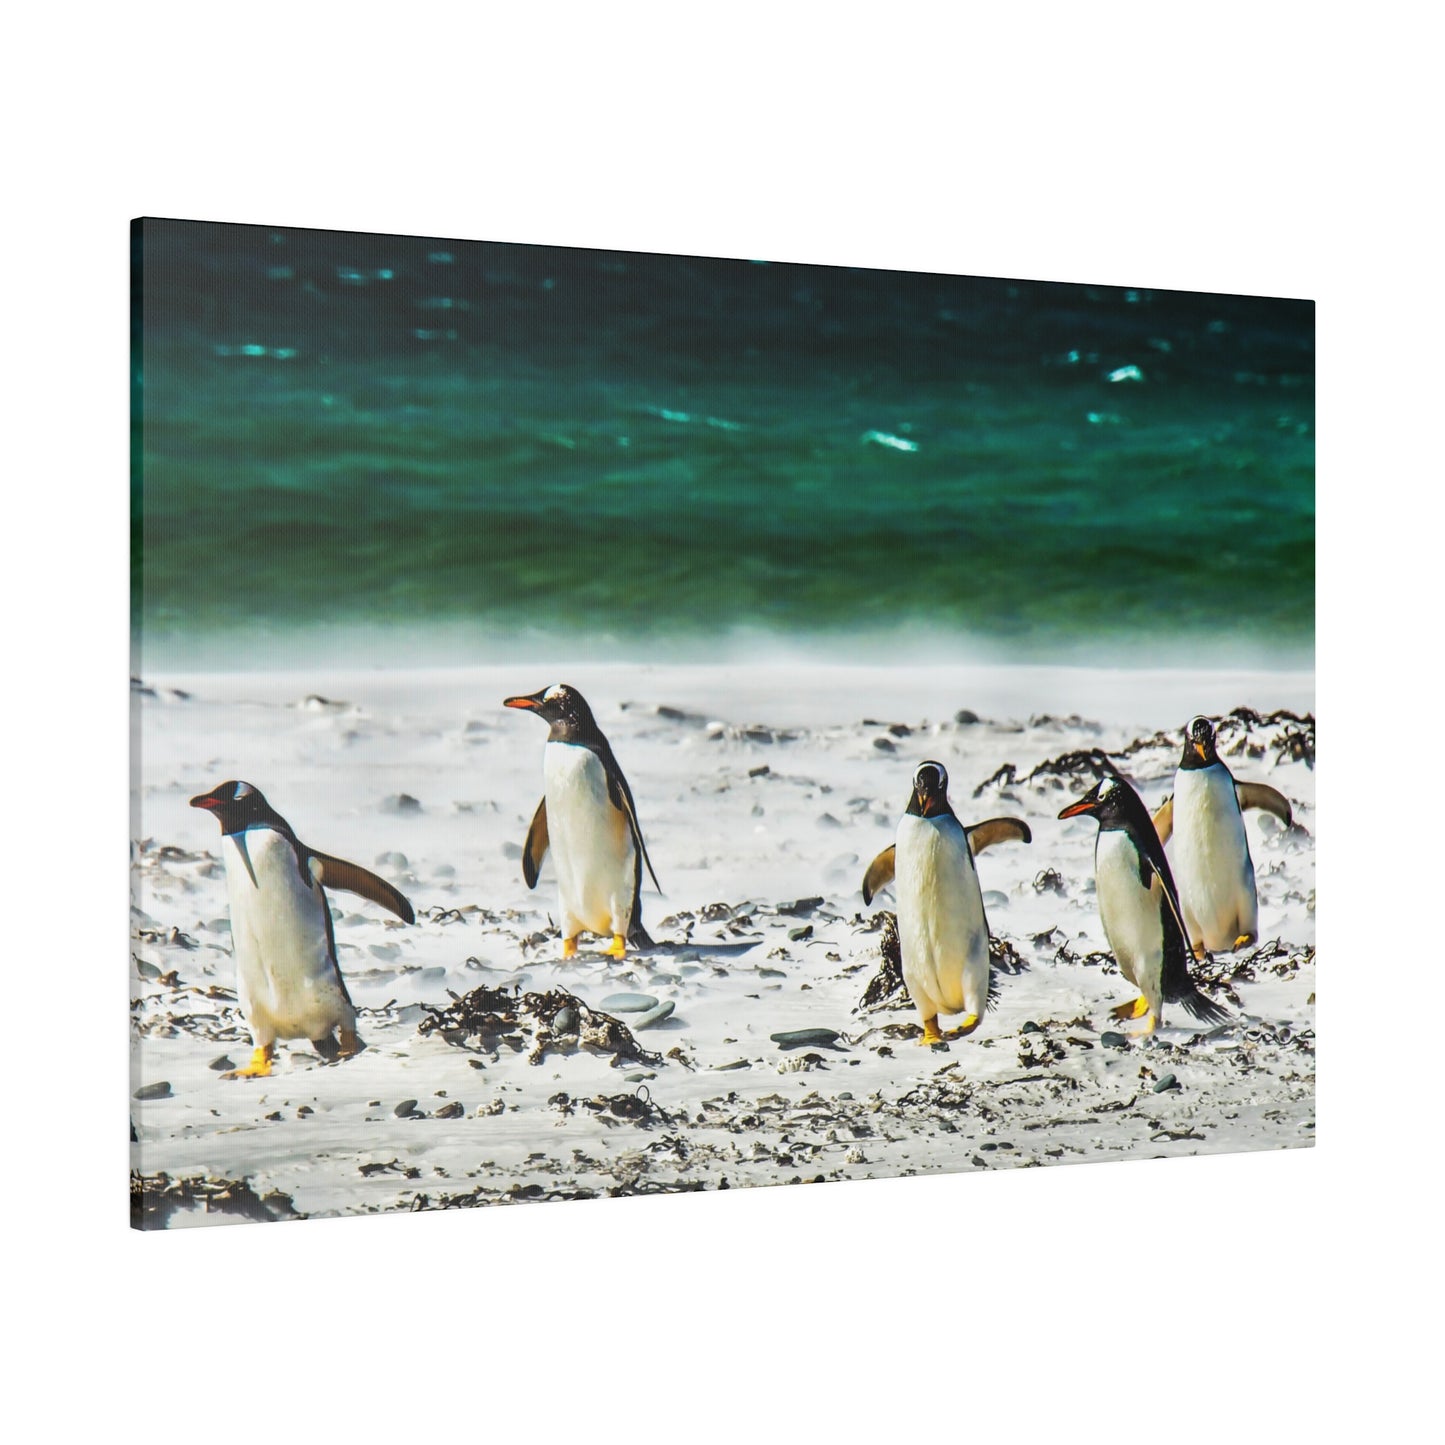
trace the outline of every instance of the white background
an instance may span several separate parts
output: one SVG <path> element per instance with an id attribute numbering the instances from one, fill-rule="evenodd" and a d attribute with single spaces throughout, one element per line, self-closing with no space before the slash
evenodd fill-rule
<path id="1" fill-rule="evenodd" d="M 668 1439 L 902 1434 L 1291 1439 L 1328 1427 L 1390 1439 L 1429 1422 L 1423 1399 L 1438 1369 L 1440 980 L 1433 814 L 1439 806 L 1438 662 L 1440 306 L 1438 76 L 1414 6 L 1283 7 L 833 5 L 582 6 L 325 5 L 24 7 L 7 16 L 4 509 L 7 714 L 3 1012 L 6 1319 L 16 1380 L 1 1408 L 34 1440 L 90 1426 L 163 1437 L 544 1438 L 560 1433 Z M 145 1236 L 126 1231 L 125 1043 L 127 220 L 137 213 L 1297 296 L 1319 301 L 1321 856 L 1320 1145 L 1314 1152 Z"/>

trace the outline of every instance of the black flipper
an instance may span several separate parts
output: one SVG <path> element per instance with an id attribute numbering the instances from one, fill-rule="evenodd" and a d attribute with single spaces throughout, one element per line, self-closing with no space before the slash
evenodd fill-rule
<path id="1" fill-rule="evenodd" d="M 415 921 L 414 911 L 409 901 L 393 886 L 359 865 L 308 848 L 308 859 L 311 877 L 326 888 L 334 888 L 352 892 L 367 898 L 388 910 L 410 925 Z"/>
<path id="2" fill-rule="evenodd" d="M 1282 793 L 1267 784 L 1242 782 L 1235 780 L 1236 797 L 1241 810 L 1254 808 L 1269 812 L 1288 828 L 1292 825 L 1292 811 L 1290 803 Z"/>
<path id="3" fill-rule="evenodd" d="M 865 905 L 870 904 L 879 891 L 893 881 L 895 874 L 896 845 L 890 845 L 877 855 L 867 870 L 862 885 L 862 893 Z"/>
<path id="4" fill-rule="evenodd" d="M 1009 817 L 1001 817 L 988 820 L 965 829 L 972 854 L 975 858 L 987 848 L 1004 841 L 1018 841 L 1028 844 L 1032 842 L 1031 830 L 1023 820 Z"/>
<path id="5" fill-rule="evenodd" d="M 535 889 L 538 881 L 543 860 L 549 847 L 549 837 L 545 795 L 536 810 L 525 841 L 522 858 L 524 878 L 529 889 Z"/>

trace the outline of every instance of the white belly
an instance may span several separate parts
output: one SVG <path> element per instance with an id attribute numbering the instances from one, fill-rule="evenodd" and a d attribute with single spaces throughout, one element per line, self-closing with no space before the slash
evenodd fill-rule
<path id="1" fill-rule="evenodd" d="M 990 970 L 987 927 L 978 879 L 964 831 L 956 819 L 945 816 L 933 820 L 906 814 L 899 824 L 895 856 L 895 883 L 902 972 L 911 997 L 925 1020 L 939 1013 L 982 1015 L 986 1005 Z"/>
<path id="2" fill-rule="evenodd" d="M 271 828 L 255 828 L 223 838 L 234 952 L 237 964 L 239 1000 L 258 1047 L 279 1038 L 323 1039 L 337 1025 L 353 1026 L 355 1017 L 332 959 L 322 889 L 301 877 L 293 846 L 285 836 Z"/>
<path id="3" fill-rule="evenodd" d="M 636 850 L 625 814 L 610 801 L 605 770 L 599 758 L 589 748 L 549 741 L 544 750 L 545 790 L 550 848 L 558 881 L 564 933 L 572 937 L 578 928 L 600 935 L 629 933 L 636 874 Z"/>
<path id="4" fill-rule="evenodd" d="M 1151 888 L 1145 889 L 1140 882 L 1138 854 L 1132 842 L 1119 830 L 1100 830 L 1096 846 L 1096 889 L 1101 918 L 1111 949 L 1125 978 L 1136 985 L 1158 1014 L 1162 1007 L 1163 932 L 1160 917 L 1163 882 L 1151 873 Z"/>
<path id="5" fill-rule="evenodd" d="M 1245 827 L 1231 776 L 1222 764 L 1200 769 L 1180 769 L 1176 775 L 1171 856 L 1181 905 L 1193 942 L 1201 940 L 1211 950 L 1229 950 L 1238 936 L 1257 933 L 1257 893 Z"/>

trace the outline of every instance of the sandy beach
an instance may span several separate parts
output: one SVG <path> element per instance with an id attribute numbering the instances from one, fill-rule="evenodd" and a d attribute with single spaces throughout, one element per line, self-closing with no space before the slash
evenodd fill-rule
<path id="1" fill-rule="evenodd" d="M 134 816 L 131 962 L 133 1197 L 147 1226 L 344 1214 L 1303 1146 L 1314 1140 L 1314 721 L 1314 692 L 1311 673 L 1121 672 L 1033 667 L 868 668 L 781 662 L 761 667 L 538 666 L 419 672 L 148 674 L 132 688 L 141 766 Z M 1260 947 L 1204 965 L 1202 984 L 1233 1016 L 1210 1031 L 1175 1009 L 1149 1040 L 1126 1038 L 1107 1010 L 1133 995 L 1109 958 L 1093 895 L 1093 823 L 1057 821 L 1059 808 L 1093 784 L 1085 753 L 1103 749 L 1153 805 L 1171 790 L 1183 723 L 1197 711 L 1227 718 L 1220 751 L 1238 778 L 1267 781 L 1291 799 L 1297 827 L 1247 815 L 1260 893 Z M 406 927 L 352 894 L 332 893 L 339 959 L 368 1047 L 356 1058 L 327 1066 L 306 1043 L 282 1044 L 272 1078 L 223 1080 L 251 1047 L 238 1007 L 217 829 L 187 799 L 229 777 L 254 782 L 309 845 L 374 868 L 409 895 L 418 923 Z M 972 1037 L 926 1050 L 906 998 L 859 1007 L 879 964 L 884 895 L 864 908 L 862 871 L 892 839 L 915 765 L 930 756 L 945 762 L 962 822 L 1011 813 L 1029 821 L 1033 845 L 998 845 L 978 861 L 999 972 L 999 1001 Z M 551 865 L 534 892 L 523 883 L 519 849 L 541 791 L 542 727 L 500 700 L 562 680 L 586 694 L 630 781 L 663 894 L 643 889 L 643 917 L 658 946 L 619 963 L 596 955 L 562 963 Z M 610 1029 L 647 1016 L 603 1003 L 622 993 L 674 1009 L 649 1027 Z M 786 1046 L 771 1036 L 811 1028 L 836 1035 Z"/>

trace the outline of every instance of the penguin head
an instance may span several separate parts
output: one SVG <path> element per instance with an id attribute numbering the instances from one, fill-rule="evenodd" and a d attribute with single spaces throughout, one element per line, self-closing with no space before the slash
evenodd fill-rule
<path id="1" fill-rule="evenodd" d="M 1061 810 L 1058 816 L 1063 819 L 1086 815 L 1094 817 L 1102 831 L 1122 830 L 1135 837 L 1154 836 L 1154 826 L 1143 800 L 1130 783 L 1121 776 L 1111 774 L 1104 777 L 1082 798 Z"/>
<path id="2" fill-rule="evenodd" d="M 948 779 L 947 771 L 943 764 L 934 760 L 928 760 L 921 763 L 915 771 L 912 792 L 907 811 L 916 816 L 930 817 L 952 813 L 947 797 Z"/>
<path id="3" fill-rule="evenodd" d="M 1201 768 L 1211 766 L 1219 761 L 1216 749 L 1215 731 L 1210 719 L 1199 714 L 1189 722 L 1185 731 L 1185 739 L 1180 766 L 1184 768 Z"/>
<path id="4" fill-rule="evenodd" d="M 589 706 L 580 692 L 566 684 L 557 684 L 530 695 L 521 695 L 505 698 L 504 706 L 533 711 L 551 725 L 550 737 L 591 736 L 597 732 L 596 724 Z"/>
<path id="5" fill-rule="evenodd" d="M 242 831 L 251 823 L 276 821 L 277 817 L 260 790 L 245 781 L 228 780 L 218 785 L 210 791 L 190 799 L 190 806 L 212 812 L 217 816 L 223 835 Z"/>
<path id="6" fill-rule="evenodd" d="M 1122 821 L 1127 807 L 1127 798 L 1131 790 L 1119 779 L 1111 775 L 1103 778 L 1081 799 L 1061 810 L 1058 816 L 1061 820 L 1084 815 L 1094 816 L 1099 822 L 1101 827 Z"/>

